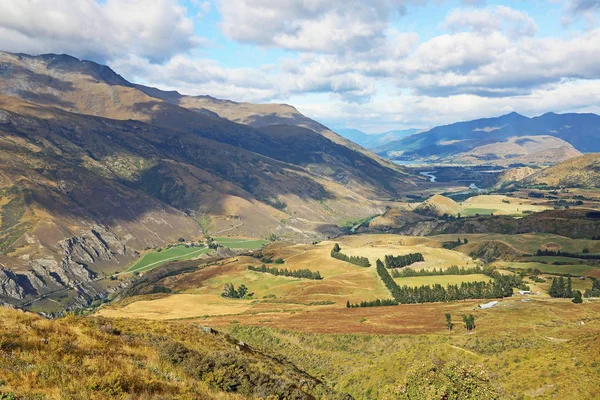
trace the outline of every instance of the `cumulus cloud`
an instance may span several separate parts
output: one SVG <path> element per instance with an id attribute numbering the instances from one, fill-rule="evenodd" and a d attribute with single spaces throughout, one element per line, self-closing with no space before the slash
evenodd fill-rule
<path id="1" fill-rule="evenodd" d="M 0 48 L 7 51 L 35 53 L 50 52 L 67 53 L 81 57 L 101 61 L 130 54 L 135 54 L 157 61 L 165 60 L 178 53 L 189 50 L 201 44 L 203 40 L 194 36 L 193 29 L 193 21 L 186 16 L 186 9 L 178 4 L 177 0 L 108 0 L 100 2 L 93 0 L 0 0 Z"/>
<path id="2" fill-rule="evenodd" d="M 374 82 L 360 74 L 353 71 L 351 67 L 338 64 L 332 59 L 318 57 L 314 55 L 304 55 L 297 59 L 283 59 L 280 68 L 226 68 L 212 60 L 199 60 L 179 55 L 162 64 L 151 63 L 145 58 L 132 56 L 111 62 L 110 66 L 129 78 L 158 86 L 164 89 L 174 89 L 186 94 L 210 94 L 214 96 L 242 101 L 260 102 L 284 100 L 295 94 L 330 93 L 347 102 L 365 103 L 375 92 Z"/>
<path id="3" fill-rule="evenodd" d="M 494 31 L 505 32 L 512 37 L 533 36 L 537 32 L 538 28 L 534 20 L 526 13 L 504 6 L 496 6 L 483 9 L 458 9 L 451 12 L 446 18 L 443 27 L 451 31 L 461 31 L 467 29 L 477 32 L 485 33 Z"/>
<path id="4" fill-rule="evenodd" d="M 406 14 L 406 3 L 421 4 L 425 0 L 374 0 L 370 1 L 354 0 L 290 0 L 286 1 L 276 0 L 218 0 L 219 7 L 222 17 L 221 29 L 228 37 L 242 42 L 302 51 L 332 53 L 365 53 L 386 45 L 386 31 L 391 20 Z"/>
<path id="5" fill-rule="evenodd" d="M 489 116 L 497 116 L 515 111 L 530 116 L 534 116 L 553 111 L 568 112 L 593 112 L 600 113 L 600 80 L 586 81 L 570 81 L 563 84 L 537 89 L 526 95 L 504 98 L 493 98 L 467 94 L 460 94 L 447 97 L 434 97 L 421 95 L 395 96 L 377 99 L 367 105 L 332 103 L 296 105 L 300 111 L 330 126 L 344 126 L 353 127 L 369 132 L 381 132 L 386 130 L 413 127 L 428 128 L 461 120 L 469 120 Z"/>

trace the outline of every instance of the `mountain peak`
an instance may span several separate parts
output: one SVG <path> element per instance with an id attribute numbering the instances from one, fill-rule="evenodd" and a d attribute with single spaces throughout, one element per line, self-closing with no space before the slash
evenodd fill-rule
<path id="1" fill-rule="evenodd" d="M 5 54 L 11 54 L 20 60 L 24 58 L 27 59 L 39 60 L 45 63 L 47 68 L 69 73 L 78 73 L 88 75 L 96 80 L 110 85 L 114 85 L 131 87 L 133 85 L 109 67 L 89 60 L 83 60 L 67 54 L 60 54 L 48 53 L 35 56 L 21 53 L 17 54 L 7 53 Z"/>

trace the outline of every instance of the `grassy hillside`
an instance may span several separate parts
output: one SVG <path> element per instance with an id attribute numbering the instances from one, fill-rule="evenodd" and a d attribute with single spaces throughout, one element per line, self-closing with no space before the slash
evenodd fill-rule
<path id="1" fill-rule="evenodd" d="M 582 187 L 589 188 L 600 187 L 600 153 L 590 153 L 564 162 L 548 168 L 526 177 L 523 182 L 527 184 L 540 185 L 544 184 L 549 186 L 576 187 Z"/>
<path id="2" fill-rule="evenodd" d="M 326 334 L 317 326 L 319 318 L 305 319 L 303 329 L 301 320 L 288 324 L 275 317 L 265 328 L 251 320 L 241 320 L 240 324 L 223 325 L 235 336 L 261 348 L 269 349 L 297 363 L 310 372 L 324 376 L 326 380 L 359 399 L 423 399 L 427 398 L 478 399 L 518 399 L 529 398 L 552 399 L 594 399 L 599 391 L 600 364 L 599 319 L 600 303 L 573 304 L 568 301 L 537 301 L 525 303 L 518 300 L 501 302 L 500 306 L 489 310 L 477 310 L 473 302 L 443 306 L 418 305 L 414 306 L 388 307 L 373 311 L 366 309 L 353 309 L 343 312 L 336 329 Z M 353 332 L 366 332 L 402 324 L 405 328 L 401 335 L 361 334 Z M 466 333 L 460 316 L 466 313 L 475 314 L 477 327 L 472 333 Z M 451 333 L 444 325 L 444 313 L 450 313 L 456 325 Z M 444 390 L 453 393 L 444 398 Z M 295 325 L 300 331 L 290 330 Z"/>
<path id="3" fill-rule="evenodd" d="M 457 203 L 453 200 L 447 197 L 437 194 L 424 201 L 416 209 L 415 207 L 415 212 L 426 215 L 435 216 L 451 215 L 455 215 L 458 213 L 459 207 Z"/>
<path id="4" fill-rule="evenodd" d="M 336 394 L 318 380 L 299 370 L 289 363 L 266 355 L 228 336 L 215 332 L 205 332 L 201 326 L 193 324 L 171 324 L 124 320 L 114 321 L 101 318 L 69 317 L 59 320 L 47 320 L 32 314 L 0 308 L 0 344 L 3 356 L 0 360 L 1 381 L 0 397 L 4 399 L 64 399 L 68 398 L 105 399 L 156 399 L 161 398 L 233 400 L 251 397 L 308 399 L 319 398 L 340 399 L 345 397 Z"/>

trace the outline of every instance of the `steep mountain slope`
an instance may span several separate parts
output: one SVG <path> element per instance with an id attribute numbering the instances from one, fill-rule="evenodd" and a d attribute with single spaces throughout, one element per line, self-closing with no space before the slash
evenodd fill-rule
<path id="1" fill-rule="evenodd" d="M 57 290 L 74 289 L 74 295 L 59 306 L 69 308 L 106 296 L 118 283 L 102 279 L 102 273 L 123 269 L 143 248 L 166 245 L 180 238 L 201 239 L 204 233 L 264 237 L 272 234 L 293 239 L 309 240 L 336 234 L 338 222 L 369 216 L 383 211 L 386 203 L 372 198 L 392 198 L 401 189 L 415 186 L 412 179 L 419 180 L 396 167 L 390 167 L 362 148 L 360 152 L 335 142 L 313 130 L 292 125 L 267 125 L 256 128 L 229 121 L 209 112 L 198 112 L 147 95 L 106 67 L 67 56 L 46 55 L 37 57 L 0 53 L 0 254 L 0 301 L 18 305 Z"/>
<path id="2" fill-rule="evenodd" d="M 368 134 L 356 129 L 349 129 L 341 128 L 334 131 L 347 139 L 368 149 L 376 148 L 384 145 L 390 142 L 409 136 L 418 132 L 418 129 L 395 130 L 377 134 Z"/>
<path id="3" fill-rule="evenodd" d="M 558 114 L 550 113 L 534 118 L 529 118 L 516 113 L 512 113 L 500 117 L 481 119 L 436 127 L 426 132 L 418 134 L 387 144 L 375 150 L 378 154 L 401 159 L 412 159 L 427 158 L 451 161 L 464 156 L 470 157 L 472 162 L 505 163 L 526 158 L 532 154 L 540 160 L 551 160 L 555 163 L 580 154 L 579 152 L 600 151 L 600 140 L 590 140 L 590 138 L 600 138 L 600 116 L 593 114 Z M 531 146 L 532 137 L 538 137 L 536 146 Z"/>
<path id="4" fill-rule="evenodd" d="M 380 158 L 353 142 L 341 136 L 319 123 L 303 115 L 292 106 L 285 104 L 264 104 L 240 103 L 227 100 L 217 99 L 210 96 L 186 96 L 174 91 L 167 92 L 141 85 L 135 85 L 135 87 L 152 97 L 196 112 L 203 115 L 216 116 L 238 123 L 260 129 L 269 126 L 295 126 L 308 129 L 321 135 L 335 143 L 351 149 L 362 154 L 366 157 L 374 160 L 378 163 L 397 171 L 402 172 L 396 165 Z"/>
<path id="5" fill-rule="evenodd" d="M 322 144 L 322 151 L 333 155 L 340 149 L 350 149 L 357 154 L 351 162 L 342 157 L 337 164 L 328 164 L 352 182 L 352 174 L 362 173 L 364 163 L 374 166 L 370 179 L 377 181 L 379 185 L 368 187 L 368 191 L 381 191 L 383 183 L 395 191 L 406 188 L 411 179 L 402 169 L 381 159 L 332 132 L 320 124 L 304 116 L 289 105 L 236 103 L 204 96 L 192 97 L 131 84 L 105 66 L 63 55 L 45 55 L 34 57 L 0 52 L 0 93 L 19 97 L 31 102 L 61 107 L 68 111 L 122 120 L 133 119 L 193 134 L 285 161 L 288 152 L 295 150 L 281 141 L 276 141 L 256 129 L 271 125 L 293 125 L 305 127 L 326 137 L 331 141 Z M 305 159 L 296 159 L 296 164 L 305 166 L 311 162 L 311 154 L 307 153 Z M 360 191 L 365 185 L 357 179 L 355 190 Z M 223 118 L 218 117 L 215 111 L 219 112 Z M 332 146 L 331 142 L 342 146 Z"/>
<path id="6" fill-rule="evenodd" d="M 600 187 L 600 153 L 590 153 L 553 166 L 527 176 L 524 180 L 525 183 L 538 185 L 543 184 L 551 186 L 580 187 Z"/>

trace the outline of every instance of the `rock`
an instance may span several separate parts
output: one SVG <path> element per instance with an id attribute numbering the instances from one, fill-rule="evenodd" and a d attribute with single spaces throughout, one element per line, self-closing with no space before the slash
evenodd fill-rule
<path id="1" fill-rule="evenodd" d="M 10 269 L 0 268 L 0 296 L 13 298 L 20 300 L 24 298 L 26 294 L 24 288 L 20 286 L 18 282 L 18 278 Z"/>

